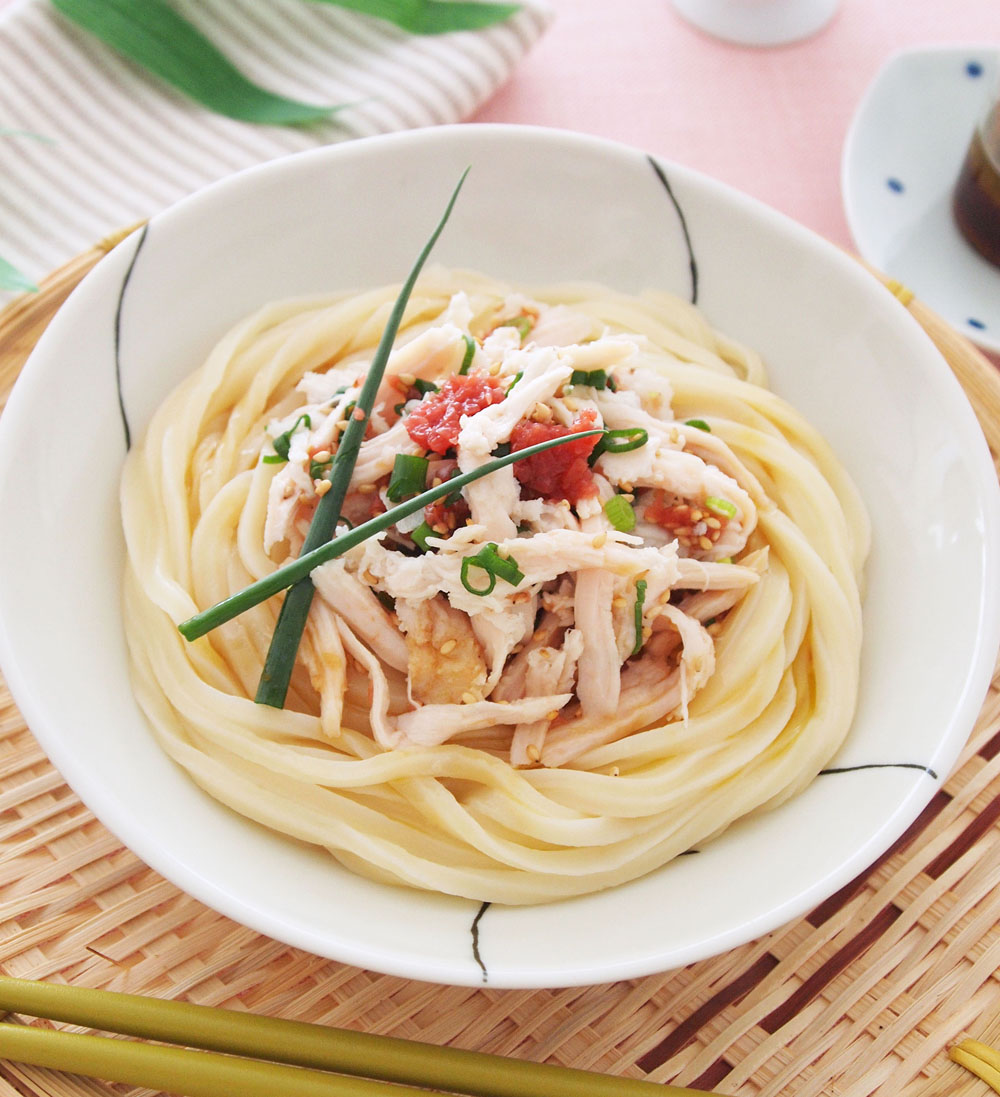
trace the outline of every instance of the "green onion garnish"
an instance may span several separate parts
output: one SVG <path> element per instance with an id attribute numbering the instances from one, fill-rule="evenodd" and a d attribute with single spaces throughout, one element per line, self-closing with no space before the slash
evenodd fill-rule
<path id="1" fill-rule="evenodd" d="M 704 506 L 715 515 L 719 517 L 732 518 L 736 516 L 737 512 L 737 507 L 731 502 L 723 498 L 712 496 L 707 496 L 704 501 Z"/>
<path id="2" fill-rule="evenodd" d="M 643 621 L 643 609 L 647 586 L 647 580 L 639 579 L 636 583 L 636 599 L 634 607 L 634 618 L 635 640 L 631 654 L 635 655 L 641 650 L 643 643 L 642 625 Z"/>
<path id="3" fill-rule="evenodd" d="M 603 508 L 608 519 L 616 530 L 620 532 L 630 532 L 636 526 L 636 515 L 629 501 L 622 495 L 616 494 L 606 501 Z"/>
<path id="4" fill-rule="evenodd" d="M 608 385 L 609 378 L 607 372 L 603 369 L 596 369 L 591 371 L 579 370 L 573 370 L 570 380 L 570 384 L 575 385 L 583 385 L 592 387 L 599 390 L 605 389 Z"/>
<path id="5" fill-rule="evenodd" d="M 588 430 L 550 439 L 494 460 L 433 487 L 331 540 L 327 540 L 240 591 L 181 623 L 177 628 L 187 640 L 195 640 L 274 595 L 307 579 L 313 569 L 339 556 L 454 490 L 515 462 L 566 443 L 599 434 L 598 430 Z"/>
<path id="6" fill-rule="evenodd" d="M 511 319 L 502 321 L 501 326 L 514 328 L 518 331 L 522 341 L 529 335 L 534 325 L 534 321 L 529 317 L 525 315 L 521 315 Z"/>
<path id="7" fill-rule="evenodd" d="M 685 425 L 693 427 L 703 431 L 711 433 L 711 429 L 709 425 L 705 420 L 698 418 L 694 418 L 685 421 Z"/>
<path id="8" fill-rule="evenodd" d="M 499 556 L 497 543 L 489 543 L 473 556 L 464 558 L 461 565 L 460 576 L 464 588 L 470 593 L 480 596 L 485 596 L 491 593 L 495 587 L 497 578 L 501 578 L 515 587 L 525 578 L 512 557 Z M 487 586 L 478 588 L 469 581 L 469 571 L 473 566 L 487 573 Z"/>
<path id="9" fill-rule="evenodd" d="M 386 494 L 390 501 L 397 503 L 404 499 L 422 492 L 425 488 L 429 462 L 426 457 L 407 454 L 396 454 Z"/>
<path id="10" fill-rule="evenodd" d="M 415 544 L 425 553 L 432 550 L 427 541 L 427 538 L 433 536 L 441 536 L 424 520 L 420 525 L 413 530 L 410 535 Z"/>
<path id="11" fill-rule="evenodd" d="M 414 386 L 421 395 L 431 392 L 437 393 L 439 390 L 438 386 L 433 382 L 420 378 L 416 378 L 414 382 Z"/>
<path id="12" fill-rule="evenodd" d="M 505 396 L 509 394 L 513 388 L 522 377 L 523 375 L 523 371 L 518 371 L 515 375 L 513 379 L 510 384 L 505 391 Z"/>
<path id="13" fill-rule="evenodd" d="M 283 463 L 288 461 L 292 436 L 300 424 L 304 422 L 307 429 L 311 429 L 311 419 L 307 413 L 302 413 L 295 421 L 290 428 L 274 439 L 273 444 L 276 453 L 272 455 L 265 455 L 262 459 L 262 463 Z"/>
<path id="14" fill-rule="evenodd" d="M 466 167 L 453 191 L 444 212 L 417 258 L 392 308 L 354 408 L 345 410 L 346 425 L 327 478 L 332 487 L 321 498 L 314 512 L 299 561 L 309 559 L 311 553 L 329 544 L 334 534 L 378 390 L 382 382 L 387 362 L 413 288 L 423 266 L 447 222 L 469 171 Z M 312 567 L 306 567 L 292 582 L 283 584 L 278 589 L 292 586 L 284 600 L 270 644 L 255 696 L 256 702 L 278 708 L 283 706 L 314 593 L 309 574 Z M 338 544 L 358 533 L 352 531 L 336 539 Z"/>
<path id="15" fill-rule="evenodd" d="M 466 347 L 462 362 L 458 371 L 460 375 L 466 375 L 470 368 L 474 358 L 476 349 L 476 342 L 469 334 L 462 334 Z"/>
<path id="16" fill-rule="evenodd" d="M 599 456 L 604 453 L 620 454 L 640 448 L 648 442 L 648 432 L 642 428 L 635 427 L 610 430 L 606 430 L 588 458 L 588 462 L 592 467 Z"/>
<path id="17" fill-rule="evenodd" d="M 640 448 L 648 442 L 648 432 L 642 428 L 624 428 L 606 431 L 603 439 L 605 452 L 614 453 L 624 453 Z"/>

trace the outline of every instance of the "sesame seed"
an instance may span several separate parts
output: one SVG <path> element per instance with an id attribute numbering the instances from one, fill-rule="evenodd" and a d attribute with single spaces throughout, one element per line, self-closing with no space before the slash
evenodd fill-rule
<path id="1" fill-rule="evenodd" d="M 477 699 L 473 693 L 469 692 L 466 692 L 462 694 L 461 700 L 463 704 L 472 704 L 476 703 Z"/>
<path id="2" fill-rule="evenodd" d="M 397 375 L 399 382 L 409 387 L 414 385 L 416 379 L 414 375 L 410 373 L 401 373 Z"/>
<path id="3" fill-rule="evenodd" d="M 602 531 L 592 539 L 592 545 L 595 549 L 599 549 L 603 547 L 607 540 L 607 531 Z"/>
<path id="4" fill-rule="evenodd" d="M 538 762 L 541 756 L 538 747 L 534 744 L 529 744 L 526 748 L 525 752 L 529 760 L 533 762 Z"/>
<path id="5" fill-rule="evenodd" d="M 331 453 L 328 449 L 323 449 L 313 455 L 313 460 L 320 464 L 328 462 L 331 458 Z"/>
<path id="6" fill-rule="evenodd" d="M 701 510 L 697 509 L 691 509 L 691 519 L 693 523 L 697 523 L 701 521 L 704 516 Z"/>
<path id="7" fill-rule="evenodd" d="M 362 494 L 374 493 L 376 490 L 376 485 L 372 483 L 365 483 L 358 486 L 357 491 Z"/>
<path id="8" fill-rule="evenodd" d="M 569 396 L 565 396 L 563 401 L 568 411 L 577 411 L 581 407 L 579 402 L 575 397 Z"/>
<path id="9" fill-rule="evenodd" d="M 443 655 L 449 655 L 457 646 L 457 639 L 449 639 L 444 642 L 439 649 L 439 653 Z"/>
<path id="10" fill-rule="evenodd" d="M 721 529 L 721 523 L 719 519 L 712 516 L 705 518 L 705 523 L 710 529 L 717 530 Z"/>
<path id="11" fill-rule="evenodd" d="M 713 546 L 712 541 L 706 536 L 701 536 L 699 539 L 699 544 L 702 549 L 706 550 L 710 550 Z"/>
<path id="12" fill-rule="evenodd" d="M 541 423 L 547 423 L 551 421 L 553 417 L 552 409 L 547 405 L 541 402 L 536 402 L 533 407 L 530 416 L 530 420 Z"/>
<path id="13" fill-rule="evenodd" d="M 315 482 L 315 491 L 318 496 L 324 496 L 332 487 L 331 481 L 324 479 Z"/>

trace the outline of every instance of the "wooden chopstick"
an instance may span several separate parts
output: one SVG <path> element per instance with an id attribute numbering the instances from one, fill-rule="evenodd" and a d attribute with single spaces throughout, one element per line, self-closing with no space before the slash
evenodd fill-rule
<path id="1" fill-rule="evenodd" d="M 702 1091 L 406 1040 L 182 1002 L 0 976 L 0 1010 L 65 1022 L 102 1031 L 158 1041 L 156 1045 L 63 1032 L 20 1024 L 0 1024 L 0 1058 L 198 1097 L 238 1094 L 242 1097 L 384 1097 L 399 1097 L 398 1085 L 480 1097 L 654 1097 L 721 1097 Z"/>

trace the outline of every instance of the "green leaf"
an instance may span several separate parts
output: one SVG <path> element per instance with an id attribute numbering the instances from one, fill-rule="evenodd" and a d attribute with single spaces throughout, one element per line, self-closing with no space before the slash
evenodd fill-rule
<path id="1" fill-rule="evenodd" d="M 195 27 L 161 0 L 51 0 L 59 12 L 132 61 L 160 77 L 191 98 L 215 112 L 238 120 L 269 124 L 301 124 L 327 118 L 340 107 L 307 104 L 273 93 L 249 80 Z"/>
<path id="2" fill-rule="evenodd" d="M 0 256 L 0 290 L 13 291 L 37 292 L 38 287 L 33 283 L 20 271 Z"/>
<path id="3" fill-rule="evenodd" d="M 478 2 L 474 0 L 314 0 L 314 2 L 328 3 L 388 21 L 411 33 L 425 35 L 439 34 L 460 30 L 480 29 L 504 21 L 520 10 L 520 4 L 512 3 Z"/>

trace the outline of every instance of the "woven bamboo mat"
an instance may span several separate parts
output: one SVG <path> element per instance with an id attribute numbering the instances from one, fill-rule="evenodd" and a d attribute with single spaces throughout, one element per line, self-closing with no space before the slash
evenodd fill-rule
<path id="1" fill-rule="evenodd" d="M 1000 1038 L 1000 678 L 996 677 L 956 771 L 907 834 L 869 871 L 799 921 L 719 957 L 652 977 L 586 988 L 522 991 L 446 987 L 383 976 L 311 956 L 240 927 L 180 892 L 139 861 L 96 821 L 48 762 L 0 682 L 0 972 L 19 977 L 54 980 L 217 1005 L 715 1090 L 737 1097 L 986 1097 L 988 1086 L 948 1059 L 947 1047 L 965 1035 L 995 1044 Z M 31 347 L 69 291 L 114 242 L 109 240 L 48 278 L 39 294 L 21 298 L 0 314 L 0 408 Z M 995 455 L 1000 454 L 1000 375 L 987 360 L 897 285 L 888 285 L 940 346 L 968 393 Z M 0 1062 L 0 1096 L 77 1097 L 145 1092 Z"/>

